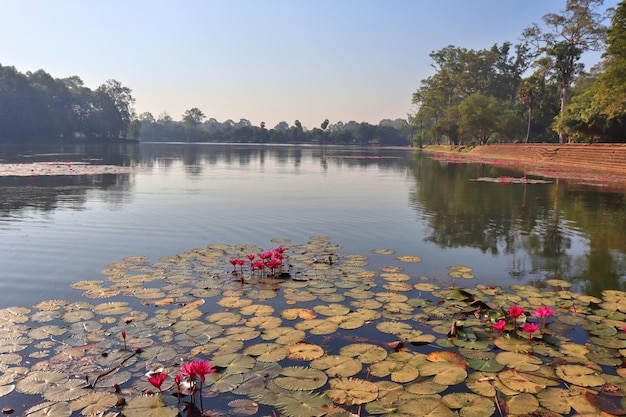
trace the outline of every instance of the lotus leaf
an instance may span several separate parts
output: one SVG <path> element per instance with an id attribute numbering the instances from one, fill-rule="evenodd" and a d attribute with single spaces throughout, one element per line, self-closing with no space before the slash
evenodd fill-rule
<path id="1" fill-rule="evenodd" d="M 402 332 L 406 332 L 412 330 L 412 326 L 408 323 L 399 321 L 384 321 L 377 324 L 376 327 L 379 331 L 386 333 L 395 334 Z"/>
<path id="2" fill-rule="evenodd" d="M 409 299 L 406 295 L 393 292 L 380 292 L 375 295 L 376 300 L 377 300 L 383 303 L 396 302 L 401 302 L 399 303 L 405 302 Z"/>
<path id="3" fill-rule="evenodd" d="M 280 315 L 283 319 L 290 320 L 294 320 L 298 318 L 305 320 L 310 320 L 315 318 L 316 316 L 315 312 L 309 309 L 303 308 L 289 308 L 282 311 Z"/>
<path id="4" fill-rule="evenodd" d="M 303 331 L 308 330 L 310 334 L 318 335 L 331 334 L 337 331 L 339 325 L 331 320 L 313 319 L 298 323 L 294 326 L 299 330 Z"/>
<path id="5" fill-rule="evenodd" d="M 482 396 L 470 393 L 453 393 L 447 395 L 442 398 L 442 402 L 448 407 L 452 409 L 460 409 L 460 416 L 465 417 L 479 417 L 492 415 L 495 410 L 495 404 L 489 399 Z"/>
<path id="6" fill-rule="evenodd" d="M 94 392 L 81 397 L 75 401 L 71 402 L 69 407 L 71 411 L 82 410 L 81 414 L 86 416 L 96 414 L 104 413 L 116 404 L 118 400 L 117 396 L 115 394 L 103 392 Z"/>
<path id="7" fill-rule="evenodd" d="M 371 251 L 374 254 L 387 255 L 391 255 L 395 253 L 395 251 L 390 249 L 385 249 L 379 248 L 381 249 L 375 249 Z"/>
<path id="8" fill-rule="evenodd" d="M 331 401 L 324 395 L 318 393 L 314 393 L 303 391 L 295 391 L 293 394 L 281 396 L 275 404 L 281 413 L 289 417 L 319 417 L 327 414 L 327 408 L 331 405 Z"/>
<path id="9" fill-rule="evenodd" d="M 327 316 L 341 316 L 345 315 L 350 312 L 349 308 L 343 305 L 339 304 L 325 305 L 327 306 L 322 305 L 316 306 L 312 309 L 319 314 Z"/>
<path id="10" fill-rule="evenodd" d="M 598 374 L 596 370 L 586 366 L 575 364 L 566 364 L 555 367 L 555 372 L 557 376 L 567 382 L 580 386 L 589 387 L 600 386 L 604 384 L 605 380 L 602 376 Z"/>
<path id="11" fill-rule="evenodd" d="M 519 393 L 524 392 L 537 393 L 546 388 L 546 385 L 538 383 L 530 379 L 526 374 L 513 370 L 505 370 L 497 375 L 500 382 L 510 389 Z"/>
<path id="12" fill-rule="evenodd" d="M 406 331 L 400 332 L 396 334 L 401 340 L 411 343 L 418 344 L 425 344 L 434 342 L 437 338 L 433 335 L 424 333 L 420 331 L 416 330 Z"/>
<path id="13" fill-rule="evenodd" d="M 379 308 L 383 305 L 380 301 L 371 299 L 367 299 L 369 300 L 364 300 L 354 301 L 350 303 L 352 306 L 358 309 L 361 308 L 366 309 L 370 309 L 374 310 Z"/>
<path id="14" fill-rule="evenodd" d="M 500 352 L 496 357 L 497 362 L 507 366 L 510 368 L 522 371 L 535 371 L 539 369 L 543 363 L 541 359 L 531 355 L 521 353 L 513 352 Z"/>
<path id="15" fill-rule="evenodd" d="M 253 368 L 255 364 L 255 360 L 249 356 L 239 353 L 232 353 L 213 356 L 212 363 L 221 368 L 226 368 L 223 372 L 225 374 L 239 374 L 247 372 Z"/>
<path id="16" fill-rule="evenodd" d="M 127 302 L 111 302 L 97 305 L 93 308 L 93 313 L 101 315 L 117 315 L 129 312 L 131 309 Z"/>
<path id="17" fill-rule="evenodd" d="M 279 361 L 287 357 L 289 350 L 288 346 L 272 343 L 257 343 L 259 344 L 252 345 L 248 347 L 244 350 L 244 354 L 252 356 L 257 356 L 257 361 L 270 363 Z"/>
<path id="18" fill-rule="evenodd" d="M 225 337 L 228 339 L 238 341 L 245 341 L 254 339 L 260 335 L 260 331 L 247 327 L 228 327 L 224 333 Z"/>
<path id="19" fill-rule="evenodd" d="M 253 301 L 248 299 L 242 299 L 238 297 L 224 297 L 216 303 L 222 307 L 231 308 L 240 308 L 248 306 L 254 303 Z"/>
<path id="20" fill-rule="evenodd" d="M 280 387 L 287 390 L 304 391 L 319 388 L 326 384 L 328 379 L 326 374 L 319 370 L 305 367 L 294 366 L 283 368 L 280 372 L 282 376 L 274 378 L 274 382 Z"/>
<path id="21" fill-rule="evenodd" d="M 358 360 L 362 363 L 373 363 L 382 361 L 387 357 L 387 353 L 385 349 L 376 345 L 364 343 L 357 343 L 344 346 L 340 349 L 339 354 L 345 356 L 352 357 Z"/>
<path id="22" fill-rule="evenodd" d="M 35 371 L 37 372 L 32 372 L 16 383 L 16 390 L 21 393 L 28 394 L 41 394 L 47 391 L 51 387 L 55 387 L 68 381 L 69 379 L 68 375 L 60 372 L 46 371 Z"/>
<path id="23" fill-rule="evenodd" d="M 69 408 L 67 403 L 63 402 L 59 403 L 51 402 L 45 402 L 31 407 L 23 412 L 23 416 L 36 417 L 68 417 L 71 415 L 71 411 Z"/>
<path id="24" fill-rule="evenodd" d="M 418 367 L 421 375 L 426 376 L 434 376 L 433 381 L 442 385 L 454 385 L 462 382 L 467 378 L 467 373 L 465 368 L 450 362 L 427 362 Z"/>
<path id="25" fill-rule="evenodd" d="M 378 388 L 378 396 L 375 402 L 383 405 L 384 406 L 389 406 L 395 403 L 400 397 L 404 392 L 403 385 L 390 381 L 378 381 L 374 383 Z"/>
<path id="26" fill-rule="evenodd" d="M 422 261 L 422 258 L 415 256 L 400 256 L 395 258 L 400 262 L 417 263 Z"/>
<path id="27" fill-rule="evenodd" d="M 273 340 L 274 338 L 275 343 L 288 345 L 289 344 L 296 343 L 305 339 L 307 334 L 302 330 L 286 327 L 279 327 L 271 329 L 266 329 L 261 335 L 262 340 Z"/>
<path id="28" fill-rule="evenodd" d="M 219 325 L 224 326 L 238 324 L 245 322 L 242 316 L 236 313 L 232 312 L 223 312 L 219 313 L 214 313 L 207 316 L 206 319 L 209 322 Z"/>
<path id="29" fill-rule="evenodd" d="M 522 353 L 529 353 L 532 351 L 532 347 L 529 345 L 528 340 L 512 337 L 499 337 L 494 340 L 494 344 L 499 348 L 506 351 Z"/>
<path id="30" fill-rule="evenodd" d="M 401 282 L 410 280 L 410 275 L 402 273 L 396 273 L 383 273 L 379 276 L 389 282 Z"/>
<path id="31" fill-rule="evenodd" d="M 404 292 L 411 291 L 413 290 L 413 286 L 411 284 L 402 282 L 390 282 L 392 283 L 384 284 L 382 287 L 388 291 L 395 292 Z"/>
<path id="32" fill-rule="evenodd" d="M 207 376 L 207 384 L 211 384 L 211 390 L 217 392 L 231 392 L 235 390 L 244 382 L 244 378 L 243 374 L 226 374 L 214 373 Z"/>
<path id="33" fill-rule="evenodd" d="M 46 339 L 52 336 L 58 336 L 66 332 L 68 330 L 60 326 L 50 325 L 43 326 L 37 327 L 31 330 L 28 335 L 34 339 Z"/>
<path id="34" fill-rule="evenodd" d="M 348 315 L 342 316 L 333 316 L 328 318 L 328 320 L 338 324 L 339 327 L 343 329 L 355 329 L 361 327 L 365 325 L 365 321 L 359 314 L 349 313 Z"/>
<path id="35" fill-rule="evenodd" d="M 324 356 L 314 360 L 310 364 L 310 366 L 315 369 L 325 370 L 326 374 L 332 377 L 347 377 L 355 375 L 362 370 L 362 364 L 357 360 L 346 356 L 336 355 L 331 355 L 327 356 Z"/>
<path id="36" fill-rule="evenodd" d="M 304 343 L 299 343 L 289 346 L 289 353 L 288 358 L 294 360 L 313 360 L 319 358 L 324 355 L 324 349 L 320 346 L 314 344 Z"/>
<path id="37" fill-rule="evenodd" d="M 539 409 L 539 401 L 535 396 L 528 393 L 521 393 L 523 394 L 516 395 L 508 399 L 506 403 L 507 408 L 510 413 L 514 415 L 531 415 Z"/>
<path id="38" fill-rule="evenodd" d="M 134 397 L 128 400 L 123 410 L 126 417 L 174 417 L 178 415 L 178 408 L 167 407 L 163 401 L 162 397 L 159 395 L 146 396 Z"/>
<path id="39" fill-rule="evenodd" d="M 378 395 L 378 388 L 374 383 L 364 380 L 356 378 L 337 378 L 329 380 L 330 389 L 324 392 L 334 402 L 338 404 L 344 404 L 348 406 L 358 404 L 368 403 L 375 400 Z"/>
<path id="40" fill-rule="evenodd" d="M 11 384 L 7 385 L 0 385 L 0 397 L 4 396 L 10 393 L 15 389 L 15 385 L 14 384 Z"/>
<path id="41" fill-rule="evenodd" d="M 282 320 L 280 317 L 266 316 L 256 316 L 249 319 L 245 324 L 246 326 L 251 327 L 257 327 L 261 329 L 272 329 L 277 328 L 282 325 Z"/>
<path id="42" fill-rule="evenodd" d="M 537 399 L 542 406 L 553 412 L 561 414 L 570 414 L 571 408 L 569 401 L 569 397 L 573 394 L 571 391 L 561 388 L 547 388 L 537 394 Z"/>
<path id="43" fill-rule="evenodd" d="M 407 363 L 394 361 L 388 358 L 384 360 L 370 365 L 370 373 L 375 376 L 380 377 L 385 377 L 390 375 L 392 381 L 400 383 L 406 383 L 415 380 L 419 375 L 419 370 L 414 366 Z"/>
<path id="44" fill-rule="evenodd" d="M 236 415 L 251 415 L 255 414 L 258 410 L 258 403 L 247 399 L 238 399 L 229 402 L 228 405 L 229 407 L 233 408 L 233 413 Z"/>

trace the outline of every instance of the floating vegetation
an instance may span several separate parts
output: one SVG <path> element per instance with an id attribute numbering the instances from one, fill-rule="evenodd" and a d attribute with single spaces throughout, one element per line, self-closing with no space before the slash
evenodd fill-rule
<path id="1" fill-rule="evenodd" d="M 61 161 L 53 162 L 41 162 L 13 164 L 0 164 L 0 177 L 9 176 L 21 176 L 19 177 L 40 176 L 94 175 L 109 174 L 127 174 L 135 171 L 135 167 L 110 165 L 100 165 L 83 162 Z"/>
<path id="2" fill-rule="evenodd" d="M 79 281 L 72 285 L 81 301 L 44 300 L 32 307 L 11 307 L 0 310 L 0 397 L 8 410 L 29 401 L 23 416 L 115 415 L 164 417 L 206 415 L 244 415 L 325 416 L 376 415 L 392 417 L 521 415 L 540 416 L 593 416 L 622 415 L 626 406 L 626 293 L 606 290 L 601 298 L 572 293 L 568 281 L 547 280 L 543 289 L 519 285 L 506 289 L 481 285 L 460 288 L 458 279 L 471 280 L 474 276 L 470 266 L 450 265 L 448 284 L 410 275 L 401 265 L 386 265 L 377 271 L 367 270 L 367 256 L 344 254 L 325 236 L 314 236 L 307 244 L 293 245 L 283 238 L 274 241 L 284 245 L 269 252 L 251 245 L 211 245 L 149 263 L 144 257 L 130 257 L 108 266 L 101 280 Z M 417 256 L 396 256 L 395 261 L 403 264 L 420 262 Z M 380 257 L 395 254 L 388 248 L 371 251 Z"/>
<path id="3" fill-rule="evenodd" d="M 553 181 L 538 179 L 529 178 L 525 176 L 521 177 L 501 176 L 499 177 L 480 177 L 472 180 L 472 181 L 485 182 L 490 182 L 502 184 L 551 184 Z"/>

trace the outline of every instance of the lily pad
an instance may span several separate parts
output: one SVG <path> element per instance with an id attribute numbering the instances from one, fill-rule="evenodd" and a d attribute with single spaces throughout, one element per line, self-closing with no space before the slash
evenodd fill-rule
<path id="1" fill-rule="evenodd" d="M 378 397 L 378 387 L 373 383 L 362 379 L 354 378 L 337 378 L 329 380 L 330 389 L 324 392 L 332 401 L 338 404 L 344 404 L 348 406 L 366 403 L 373 401 Z"/>
<path id="2" fill-rule="evenodd" d="M 274 382 L 280 387 L 289 390 L 301 391 L 302 390 L 312 390 L 321 387 L 326 384 L 328 379 L 326 374 L 319 370 L 306 367 L 298 367 L 294 366 L 283 368 L 280 372 L 281 376 L 275 378 Z"/>

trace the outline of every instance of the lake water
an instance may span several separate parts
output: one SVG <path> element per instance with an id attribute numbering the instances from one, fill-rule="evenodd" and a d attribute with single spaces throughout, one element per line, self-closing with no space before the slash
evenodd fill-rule
<path id="1" fill-rule="evenodd" d="M 626 204 L 624 194 L 561 180 L 535 184 L 509 184 L 475 181 L 479 177 L 497 178 L 522 174 L 485 165 L 445 163 L 413 150 L 330 147 L 205 144 L 139 144 L 102 147 L 70 146 L 56 149 L 4 148 L 3 163 L 54 162 L 58 164 L 85 162 L 94 165 L 115 165 L 126 168 L 125 173 L 84 176 L 0 176 L 0 306 L 31 305 L 43 299 L 68 297 L 71 282 L 101 278 L 100 271 L 127 256 L 149 256 L 152 261 L 206 245 L 251 243 L 262 248 L 270 248 L 275 237 L 305 244 L 311 236 L 328 236 L 347 254 L 370 254 L 375 249 L 391 249 L 398 255 L 420 256 L 424 261 L 411 267 L 410 274 L 447 281 L 448 265 L 465 265 L 474 269 L 475 282 L 507 286 L 513 283 L 541 284 L 546 279 L 563 279 L 574 283 L 574 290 L 598 295 L 603 289 L 623 289 L 626 270 Z M 373 255 L 372 262 L 384 265 L 387 258 Z"/>
<path id="2" fill-rule="evenodd" d="M 626 344 L 626 295 L 621 291 L 626 277 L 625 194 L 580 182 L 539 178 L 483 164 L 451 163 L 411 149 L 205 144 L 136 144 L 103 146 L 69 146 L 53 149 L 8 147 L 0 150 L 0 404 L 20 414 L 70 416 L 97 405 L 97 412 L 122 411 L 129 417 L 146 415 L 146 401 L 155 416 L 198 416 L 202 407 L 211 415 L 257 415 L 322 416 L 333 402 L 346 410 L 341 415 L 431 415 L 459 415 L 456 409 L 467 406 L 470 415 L 496 415 L 494 380 L 510 413 L 521 415 L 545 408 L 561 410 L 554 400 L 571 394 L 572 408 L 581 415 L 606 404 L 575 389 L 605 385 L 626 394 L 622 365 Z M 285 276 L 272 277 L 250 272 L 248 264 L 237 275 L 228 260 L 278 247 L 286 246 Z M 209 359 L 220 368 L 194 396 L 174 386 L 174 377 L 184 362 Z M 145 373 L 157 370 L 167 373 L 162 395 L 145 395 L 154 390 Z M 517 369 L 548 372 L 551 376 L 526 384 Z M 512 308 L 525 308 L 527 315 L 513 317 Z M 115 409 L 119 395 L 127 403 Z"/>

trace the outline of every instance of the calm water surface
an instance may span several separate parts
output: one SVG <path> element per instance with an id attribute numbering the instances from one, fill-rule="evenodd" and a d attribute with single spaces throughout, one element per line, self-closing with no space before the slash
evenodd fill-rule
<path id="1" fill-rule="evenodd" d="M 507 286 L 516 283 L 539 285 L 546 279 L 555 278 L 573 281 L 575 290 L 598 295 L 605 288 L 624 289 L 626 274 L 626 203 L 624 194 L 564 181 L 541 184 L 506 184 L 472 181 L 477 178 L 521 174 L 483 165 L 469 164 L 446 164 L 414 150 L 325 147 L 197 144 L 142 144 L 105 147 L 71 146 L 60 149 L 2 149 L 2 164 L 44 161 L 82 161 L 131 167 L 130 174 L 87 176 L 30 177 L 0 177 L 0 306 L 31 305 L 41 300 L 73 297 L 69 284 L 78 280 L 101 279 L 100 271 L 127 256 L 146 255 L 152 260 L 216 243 L 234 244 L 249 243 L 268 249 L 276 246 L 271 240 L 280 237 L 299 244 L 316 235 L 330 236 L 333 242 L 343 247 L 342 253 L 367 254 L 371 265 L 386 265 L 390 256 L 370 254 L 373 249 L 392 249 L 398 255 L 416 255 L 424 262 L 408 265 L 406 272 L 417 278 L 423 275 L 449 283 L 447 266 L 464 264 L 473 268 L 476 282 Z"/>

